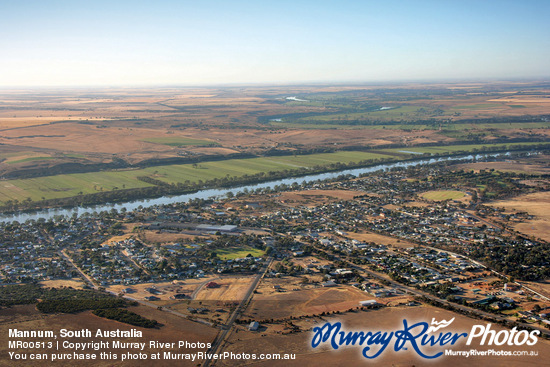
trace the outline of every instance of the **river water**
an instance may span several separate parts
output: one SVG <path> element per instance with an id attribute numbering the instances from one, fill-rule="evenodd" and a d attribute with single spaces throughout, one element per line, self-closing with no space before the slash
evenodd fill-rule
<path id="1" fill-rule="evenodd" d="M 33 212 L 6 214 L 0 215 L 0 222 L 10 222 L 14 221 L 23 222 L 27 220 L 35 220 L 42 218 L 47 220 L 59 215 L 70 216 L 74 214 L 78 215 L 115 209 L 119 210 L 124 207 L 129 211 L 136 209 L 140 206 L 145 207 L 168 204 L 176 202 L 187 202 L 193 199 L 205 199 L 225 196 L 229 192 L 237 193 L 246 189 L 250 191 L 260 188 L 271 188 L 283 184 L 290 185 L 295 182 L 309 182 L 334 178 L 340 175 L 346 175 L 350 174 L 356 176 L 366 173 L 389 169 L 396 167 L 408 167 L 425 164 L 432 164 L 437 162 L 482 159 L 488 157 L 494 157 L 502 155 L 509 155 L 509 153 L 495 153 L 491 154 L 485 154 L 471 155 L 456 157 L 447 157 L 435 158 L 403 162 L 399 162 L 382 164 L 361 168 L 348 169 L 344 170 L 283 179 L 248 185 L 239 186 L 230 188 L 200 190 L 196 192 L 188 194 L 171 196 L 167 196 L 151 199 L 143 199 L 119 203 L 110 203 L 85 207 L 61 208 L 45 209 Z"/>

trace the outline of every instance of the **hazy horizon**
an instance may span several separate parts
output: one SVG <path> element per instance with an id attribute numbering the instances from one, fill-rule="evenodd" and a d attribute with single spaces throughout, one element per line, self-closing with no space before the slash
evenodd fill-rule
<path id="1" fill-rule="evenodd" d="M 85 3 L 70 1 L 2 1 L 0 7 L 5 19 L 0 26 L 0 45 L 3 55 L 0 61 L 0 88 L 51 87 L 168 87 L 264 85 L 338 84 L 458 82 L 549 79 L 550 27 L 545 17 L 550 13 L 550 2 L 540 0 L 522 1 L 455 1 L 394 1 L 380 2 L 282 1 L 274 3 L 205 1 L 199 3 L 187 1 L 130 1 Z"/>

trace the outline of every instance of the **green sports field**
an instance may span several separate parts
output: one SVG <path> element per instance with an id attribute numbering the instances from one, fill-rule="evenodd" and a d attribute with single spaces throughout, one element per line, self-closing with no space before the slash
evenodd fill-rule
<path id="1" fill-rule="evenodd" d="M 426 193 L 422 195 L 422 197 L 428 200 L 436 201 L 453 200 L 459 199 L 465 196 L 464 192 L 452 190 L 441 190 L 439 191 L 431 191 Z"/>

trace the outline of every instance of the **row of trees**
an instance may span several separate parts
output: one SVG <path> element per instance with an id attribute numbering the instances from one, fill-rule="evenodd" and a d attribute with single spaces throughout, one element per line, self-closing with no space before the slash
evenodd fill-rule
<path id="1" fill-rule="evenodd" d="M 148 328 L 153 328 L 159 325 L 157 321 L 155 320 L 145 318 L 133 312 L 124 309 L 112 308 L 106 309 L 98 309 L 93 311 L 93 314 L 97 316 L 117 321 L 136 326 Z"/>

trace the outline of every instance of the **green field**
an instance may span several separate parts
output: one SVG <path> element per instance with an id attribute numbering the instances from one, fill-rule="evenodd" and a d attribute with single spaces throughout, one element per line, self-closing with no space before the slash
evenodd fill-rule
<path id="1" fill-rule="evenodd" d="M 365 125 L 358 124 L 356 125 L 349 124 L 345 121 L 338 123 L 310 123 L 288 122 L 290 123 L 271 121 L 270 125 L 283 128 L 296 128 L 309 130 L 314 129 L 316 130 L 321 129 L 336 129 L 353 130 L 366 129 L 377 130 L 381 129 L 404 130 L 435 130 L 439 129 L 439 126 L 420 124 L 387 124 Z"/>
<path id="2" fill-rule="evenodd" d="M 336 168 L 335 164 L 342 163 L 346 164 L 379 159 L 396 161 L 400 159 L 418 157 L 416 153 L 431 154 L 454 153 L 462 151 L 479 151 L 485 147 L 498 147 L 503 150 L 516 145 L 532 145 L 541 143 L 515 143 L 513 144 L 499 144 L 457 145 L 384 149 L 374 153 L 355 151 L 343 151 L 306 155 L 262 157 L 245 159 L 236 159 L 188 164 L 155 166 L 142 169 L 135 169 L 59 175 L 24 179 L 4 180 L 0 182 L 0 204 L 5 203 L 9 200 L 16 200 L 21 201 L 28 200 L 37 201 L 45 199 L 55 199 L 102 192 L 137 188 L 152 187 L 153 184 L 141 181 L 137 178 L 143 176 L 171 184 L 181 183 L 186 184 L 198 184 L 228 177 L 240 177 L 266 173 L 267 180 L 269 173 L 283 172 L 290 177 L 298 169 L 319 167 Z"/>
<path id="3" fill-rule="evenodd" d="M 9 164 L 23 163 L 26 162 L 35 161 L 50 160 L 55 159 L 54 157 L 44 156 L 40 157 L 32 157 L 6 162 Z"/>
<path id="4" fill-rule="evenodd" d="M 546 128 L 550 127 L 550 122 L 510 122 L 508 123 L 484 123 L 476 124 L 464 123 L 460 123 L 442 124 L 442 129 L 449 130 L 460 130 L 483 129 L 527 129 L 542 128 Z M 439 129 L 439 125 L 437 125 L 437 129 Z"/>
<path id="5" fill-rule="evenodd" d="M 314 121 L 319 121 L 334 122 L 340 120 L 346 121 L 347 120 L 392 120 L 392 121 L 411 117 L 421 115 L 420 108 L 416 106 L 397 106 L 387 110 L 369 111 L 350 113 L 323 115 L 313 116 L 301 118 L 297 121 L 303 122 Z"/>
<path id="6" fill-rule="evenodd" d="M 349 130 L 368 129 L 377 130 L 381 129 L 400 130 L 440 130 L 440 124 L 433 125 L 423 124 L 387 124 L 365 125 L 351 125 L 344 122 L 339 124 L 335 123 L 326 123 L 308 124 L 298 123 L 270 122 L 270 125 L 283 128 L 318 129 L 344 129 Z M 489 123 L 479 124 L 463 123 L 441 124 L 442 133 L 461 132 L 473 130 L 488 130 L 493 129 L 497 130 L 516 129 L 527 129 L 550 128 L 550 122 L 513 122 L 511 123 Z"/>
<path id="7" fill-rule="evenodd" d="M 497 144 L 479 144 L 457 145 L 436 146 L 426 147 L 395 148 L 381 150 L 381 151 L 390 153 L 396 153 L 411 152 L 420 153 L 439 154 L 448 152 L 450 153 L 454 153 L 462 151 L 469 152 L 478 152 L 485 148 L 497 148 L 504 150 L 515 146 L 542 145 L 550 145 L 550 142 L 533 142 L 529 143 L 519 143 Z M 411 154 L 412 157 L 414 154 Z"/>
<path id="8" fill-rule="evenodd" d="M 255 257 L 260 257 L 264 255 L 265 251 L 258 249 L 250 247 L 233 247 L 231 248 L 218 249 L 214 251 L 220 259 L 225 260 L 232 260 L 240 258 L 245 258 L 249 254 Z"/>
<path id="9" fill-rule="evenodd" d="M 454 106 L 450 108 L 455 110 L 466 109 L 471 110 L 482 109 L 499 107 L 503 107 L 506 106 L 500 103 L 479 103 L 481 104 L 465 105 Z"/>
<path id="10" fill-rule="evenodd" d="M 439 191 L 431 191 L 423 194 L 422 197 L 425 199 L 435 201 L 454 200 L 459 199 L 465 196 L 464 192 L 459 191 L 449 190 L 443 190 Z"/>
<path id="11" fill-rule="evenodd" d="M 33 178 L 29 179 L 6 180 L 0 182 L 0 202 L 4 202 L 8 200 L 17 200 L 22 201 L 28 198 L 34 201 L 45 199 L 51 199 L 77 196 L 81 193 L 86 194 L 123 189 L 146 187 L 151 185 L 138 180 L 132 171 L 114 171 L 110 172 L 105 172 L 59 175 Z"/>
<path id="12" fill-rule="evenodd" d="M 141 169 L 59 175 L 24 179 L 0 181 L 0 202 L 11 200 L 23 201 L 29 198 L 34 201 L 77 196 L 81 193 L 88 194 L 116 190 L 149 187 L 154 185 L 136 179 L 141 176 L 147 176 L 168 183 L 188 182 L 192 183 L 205 182 L 226 177 L 239 177 L 256 174 L 263 172 L 278 172 L 287 170 L 291 175 L 293 170 L 306 167 L 325 166 L 334 163 L 348 163 L 379 158 L 392 158 L 391 153 L 381 154 L 362 152 L 342 152 L 305 155 L 255 158 L 247 159 L 234 159 L 222 161 L 205 162 L 195 165 L 190 164 L 157 166 Z"/>
<path id="13" fill-rule="evenodd" d="M 196 139 L 181 137 L 159 137 L 157 138 L 153 138 L 143 139 L 143 141 L 159 144 L 171 146 L 211 146 L 216 145 L 214 146 L 220 145 L 213 141 Z"/>

